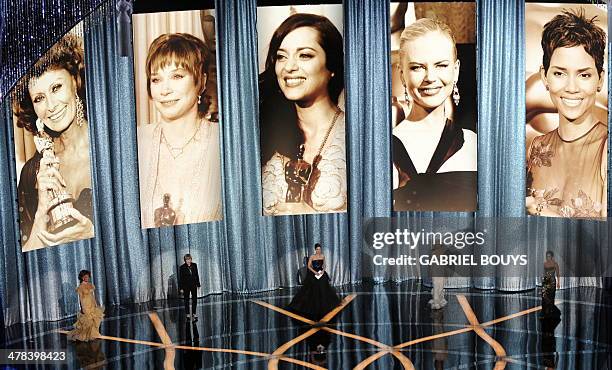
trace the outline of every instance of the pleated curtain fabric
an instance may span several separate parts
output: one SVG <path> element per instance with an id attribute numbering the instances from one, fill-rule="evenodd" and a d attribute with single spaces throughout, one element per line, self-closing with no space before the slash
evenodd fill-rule
<path id="1" fill-rule="evenodd" d="M 224 216 L 224 221 L 147 230 L 140 229 L 137 153 L 132 57 L 119 57 L 115 44 L 117 29 L 113 14 L 85 30 L 87 97 L 90 126 L 96 238 L 22 254 L 18 241 L 16 186 L 9 98 L 4 100 L 0 116 L 4 125 L 0 131 L 0 203 L 1 207 L 0 292 L 5 325 L 27 321 L 56 320 L 74 315 L 78 309 L 76 292 L 78 270 L 91 269 L 98 300 L 108 305 L 178 298 L 177 275 L 184 254 L 191 253 L 201 272 L 201 295 L 224 292 L 250 293 L 297 285 L 297 273 L 316 242 L 322 243 L 328 262 L 327 269 L 335 285 L 354 283 L 367 279 L 400 281 L 421 277 L 418 269 L 378 276 L 363 263 L 370 252 L 364 240 L 364 223 L 372 217 L 396 216 L 410 221 L 429 222 L 446 214 L 391 212 L 390 123 L 389 3 L 384 0 L 345 0 L 345 39 L 347 150 L 349 198 L 348 213 L 295 216 L 263 217 L 261 211 L 257 71 L 256 0 L 216 0 L 216 9 Z M 479 142 L 479 212 L 463 215 L 469 224 L 477 217 L 524 217 L 525 184 L 524 105 L 523 1 L 477 1 L 478 16 Z M 448 286 L 519 290 L 535 287 L 537 278 L 468 278 L 447 281 Z M 546 247 L 541 240 L 521 247 L 524 254 L 537 253 Z M 567 282 L 574 285 L 598 285 L 599 279 L 584 279 Z M 535 225 L 549 237 L 555 236 L 555 230 Z M 499 252 L 494 243 L 487 252 Z"/>

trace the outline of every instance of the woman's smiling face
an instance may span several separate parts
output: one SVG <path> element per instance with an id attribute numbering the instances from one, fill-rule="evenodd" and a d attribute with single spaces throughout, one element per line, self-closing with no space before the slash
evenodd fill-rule
<path id="1" fill-rule="evenodd" d="M 151 97 L 164 122 L 169 122 L 179 120 L 188 114 L 197 112 L 198 90 L 193 76 L 184 68 L 173 63 L 161 68 L 157 71 L 151 71 L 150 84 Z"/>
<path id="2" fill-rule="evenodd" d="M 64 69 L 58 69 L 56 70 L 49 70 L 45 72 L 39 77 L 31 80 L 28 86 L 28 90 L 33 104 L 34 110 L 38 118 L 42 120 L 45 125 L 51 129 L 59 132 L 63 131 L 70 126 L 74 119 L 76 114 L 76 82 L 70 73 Z"/>
<path id="3" fill-rule="evenodd" d="M 331 73 L 326 66 L 326 55 L 318 40 L 319 38 L 318 31 L 310 27 L 300 27 L 289 33 L 283 40 L 276 54 L 275 71 L 279 87 L 288 100 L 297 102 L 310 103 L 320 98 L 329 96 L 328 85 L 331 78 Z"/>
<path id="4" fill-rule="evenodd" d="M 443 33 L 438 31 L 432 31 L 404 43 L 401 52 L 401 64 L 404 83 L 415 104 L 427 109 L 433 109 L 443 104 L 452 93 L 454 85 L 458 79 L 459 71 L 459 63 L 455 55 L 455 48 L 451 39 Z"/>
<path id="5" fill-rule="evenodd" d="M 548 72 L 541 68 L 541 77 L 548 90 L 552 101 L 561 116 L 570 121 L 582 121 L 590 116 L 595 102 L 597 93 L 603 82 L 598 73 L 594 60 L 585 50 L 583 46 L 576 46 L 572 47 L 561 47 L 554 50 L 551 56 Z"/>

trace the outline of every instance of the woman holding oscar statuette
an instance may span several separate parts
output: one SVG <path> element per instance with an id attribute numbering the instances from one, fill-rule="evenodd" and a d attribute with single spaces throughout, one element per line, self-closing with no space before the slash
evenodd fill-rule
<path id="1" fill-rule="evenodd" d="M 61 39 L 35 64 L 27 78 L 20 81 L 13 95 L 13 112 L 16 118 L 18 127 L 22 127 L 33 134 L 37 152 L 25 164 L 21 172 L 18 187 L 18 193 L 22 250 L 28 251 L 44 247 L 94 237 L 92 218 L 92 186 L 89 151 L 88 123 L 85 109 L 84 52 L 81 38 L 69 32 Z"/>

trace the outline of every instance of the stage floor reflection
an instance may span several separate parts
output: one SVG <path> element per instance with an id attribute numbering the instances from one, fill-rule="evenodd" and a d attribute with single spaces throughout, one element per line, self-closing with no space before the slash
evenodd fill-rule
<path id="1" fill-rule="evenodd" d="M 60 322 L 13 326 L 5 329 L 6 348 L 67 349 L 68 368 L 145 369 L 214 369 L 229 368 L 252 369 L 494 369 L 611 369 L 612 297 L 609 292 L 594 288 L 575 288 L 557 292 L 557 305 L 562 313 L 560 320 L 540 318 L 540 299 L 537 291 L 506 293 L 472 290 L 447 290 L 448 305 L 441 310 L 431 310 L 427 303 L 431 297 L 429 289 L 413 283 L 376 285 L 357 285 L 341 289 L 343 304 L 317 323 L 283 311 L 296 290 L 282 290 L 256 295 L 216 295 L 199 299 L 197 310 L 199 321 L 192 323 L 187 320 L 179 299 L 128 307 L 107 307 L 107 317 L 101 325 L 102 338 L 88 343 L 68 342 L 64 331 L 70 329 L 73 319 Z"/>

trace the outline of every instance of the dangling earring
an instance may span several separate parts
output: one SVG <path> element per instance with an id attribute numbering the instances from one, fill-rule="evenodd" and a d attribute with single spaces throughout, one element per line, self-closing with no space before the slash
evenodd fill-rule
<path id="1" fill-rule="evenodd" d="M 201 95 L 198 95 L 198 99 L 197 104 L 200 105 L 201 103 Z"/>
<path id="2" fill-rule="evenodd" d="M 39 118 L 37 118 L 36 121 L 36 125 L 37 131 L 38 133 L 42 133 L 44 130 L 44 125 L 43 121 Z"/>
<path id="3" fill-rule="evenodd" d="M 459 106 L 458 105 L 460 101 L 460 96 L 458 88 L 456 84 L 457 83 L 454 83 L 452 97 L 455 106 Z"/>
<path id="4" fill-rule="evenodd" d="M 404 95 L 405 101 L 408 105 L 410 103 L 410 99 L 408 93 L 406 84 L 404 79 L 403 72 L 400 68 L 400 79 L 404 88 Z"/>
<path id="5" fill-rule="evenodd" d="M 84 112 L 84 108 L 83 103 L 80 97 L 77 94 L 76 101 L 76 112 L 77 126 L 81 127 L 84 123 L 85 119 Z"/>

